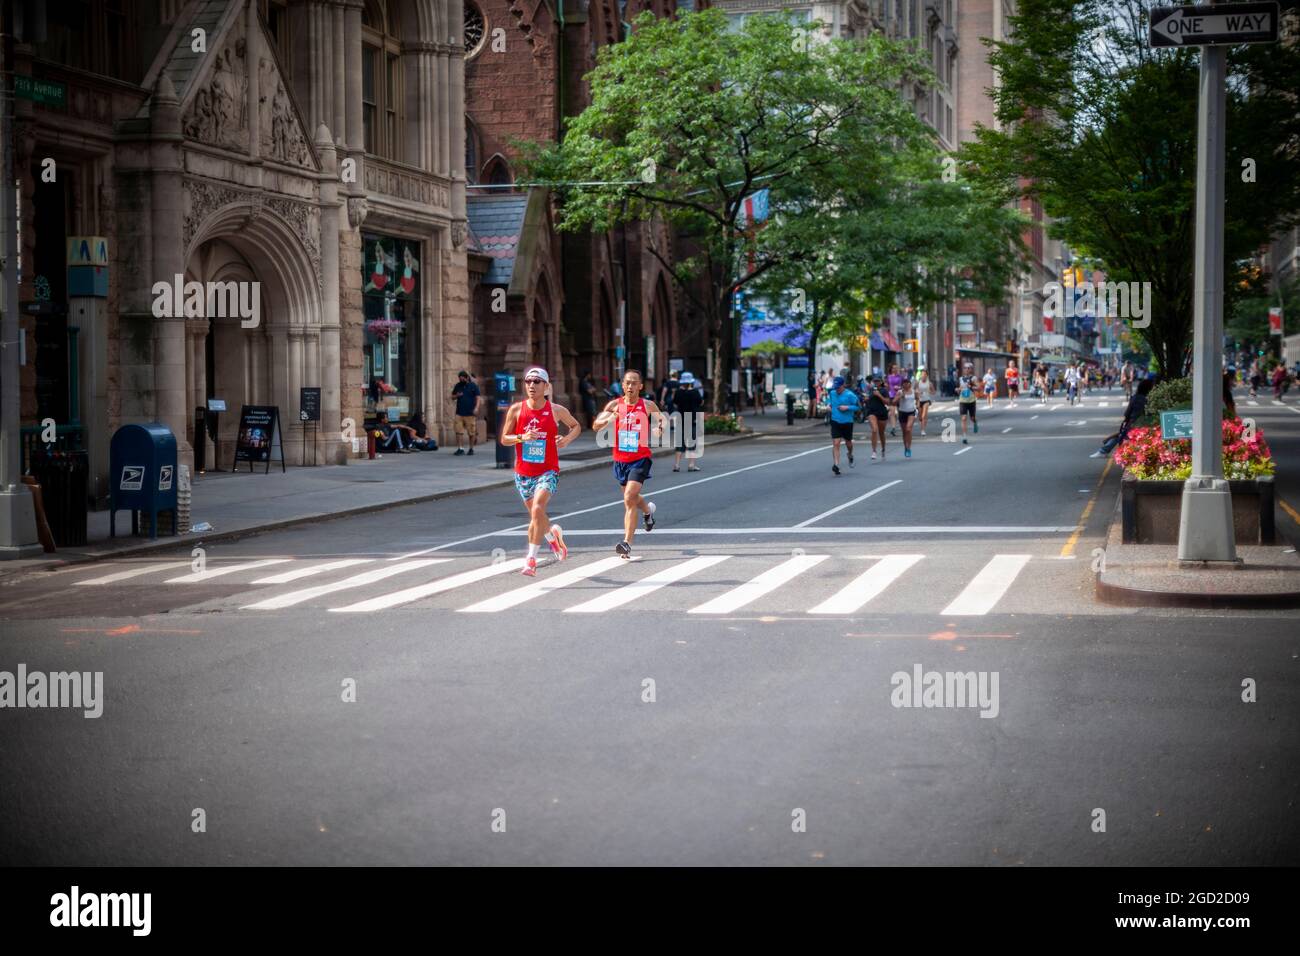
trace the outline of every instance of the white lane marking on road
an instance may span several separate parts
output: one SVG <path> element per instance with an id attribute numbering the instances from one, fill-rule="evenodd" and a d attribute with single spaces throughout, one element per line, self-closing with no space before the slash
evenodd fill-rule
<path id="1" fill-rule="evenodd" d="M 749 581 L 716 598 L 690 609 L 689 614 L 715 614 L 731 612 L 759 598 L 827 559 L 830 555 L 797 555 L 766 571 Z"/>
<path id="2" fill-rule="evenodd" d="M 700 484 L 728 477 L 760 468 L 792 460 L 816 453 L 823 453 L 831 446 L 822 444 L 817 447 L 803 452 L 721 473 L 648 493 L 643 493 L 643 498 L 650 499 L 670 493 L 694 487 Z M 505 533 L 527 530 L 528 524 L 524 522 L 499 531 L 490 532 L 397 556 L 388 560 L 401 560 L 489 538 Z M 607 508 L 625 506 L 621 498 L 608 503 L 562 514 L 549 516 L 553 522 L 563 519 Z M 566 535 L 571 533 L 566 530 Z"/>
<path id="3" fill-rule="evenodd" d="M 565 609 L 565 613 L 602 613 L 624 605 L 642 596 L 727 560 L 731 555 L 709 555 L 694 558 L 682 564 L 675 565 L 586 602 Z"/>
<path id="4" fill-rule="evenodd" d="M 973 449 L 973 446 L 968 446 L 961 449 L 955 452 L 953 456 L 962 454 L 969 451 Z"/>
<path id="5" fill-rule="evenodd" d="M 273 610 L 295 605 L 325 595 L 339 591 L 369 585 L 398 574 L 449 561 L 449 557 L 439 559 L 423 559 L 396 564 L 392 564 L 326 584 L 296 590 L 252 604 L 243 606 L 242 610 Z"/>
<path id="6" fill-rule="evenodd" d="M 488 613 L 506 610 L 553 591 L 584 580 L 625 564 L 627 560 L 619 556 L 599 560 L 573 569 L 566 572 L 476 603 L 458 610 L 463 613 Z"/>
<path id="7" fill-rule="evenodd" d="M 925 556 L 918 554 L 905 554 L 885 557 L 836 593 L 809 610 L 809 614 L 837 614 L 854 613 L 879 594 L 894 581 Z"/>
<path id="8" fill-rule="evenodd" d="M 465 572 L 368 599 L 350 605 L 329 609 L 333 612 L 345 613 L 378 611 L 415 601 L 428 596 L 480 581 L 496 575 L 522 569 L 526 559 L 519 558 L 488 565 Z"/>
<path id="9" fill-rule="evenodd" d="M 1039 417 L 1037 414 L 1030 417 L 1031 422 L 1033 420 L 1034 420 Z"/>
<path id="10" fill-rule="evenodd" d="M 1253 406 L 1258 406 L 1258 403 L 1259 404 L 1257 400 L 1250 399 L 1249 401 L 1248 399 L 1248 405 Z"/>
<path id="11" fill-rule="evenodd" d="M 1101 408 L 1106 407 L 1108 407 L 1108 402 L 1103 401 L 1098 403 L 1097 402 L 1097 407 Z"/>
<path id="12" fill-rule="evenodd" d="M 826 526 L 800 528 L 796 527 L 746 527 L 742 526 L 722 528 L 710 527 L 657 527 L 653 533 L 656 538 L 671 535 L 697 536 L 706 535 L 733 536 L 739 539 L 755 535 L 800 535 L 814 538 L 823 534 L 976 534 L 1001 533 L 1016 534 L 1073 533 L 1078 525 L 1060 526 L 944 526 L 846 526 L 842 527 Z M 617 541 L 624 533 L 623 528 L 565 530 L 564 537 L 587 536 L 610 538 Z M 526 530 L 508 531 L 494 533 L 498 536 L 526 536 Z"/>
<path id="13" fill-rule="evenodd" d="M 278 564 L 287 563 L 293 559 L 279 558 L 277 559 L 267 559 L 205 570 L 169 579 L 163 582 L 169 584 L 183 584 L 204 582 L 211 579 L 233 573 Z"/>
<path id="14" fill-rule="evenodd" d="M 900 483 L 902 479 L 898 479 L 880 486 L 850 501 L 835 507 L 795 525 L 794 528 L 803 528 L 871 497 L 880 492 Z"/>
<path id="15" fill-rule="evenodd" d="M 372 559 L 354 558 L 329 562 L 322 564 L 296 569 L 283 573 L 257 579 L 250 583 L 256 585 L 283 584 L 328 571 L 366 563 Z"/>
<path id="16" fill-rule="evenodd" d="M 1054 411 L 1064 406 L 1061 404 L 1057 404 L 1052 406 L 1047 410 Z"/>
<path id="17" fill-rule="evenodd" d="M 1008 427 L 1002 430 L 1002 434 L 1004 434 L 1008 433 L 1012 431 L 1012 427 Z"/>
<path id="18" fill-rule="evenodd" d="M 942 611 L 941 615 L 966 616 L 977 616 L 987 614 L 1005 594 L 1031 556 L 1024 554 L 1010 555 L 995 555 L 967 585 L 959 595 Z"/>
<path id="19" fill-rule="evenodd" d="M 97 578 L 75 582 L 77 586 L 92 585 L 107 585 L 157 571 L 168 570 L 184 567 L 189 567 L 191 563 L 186 561 L 150 565 L 113 573 Z"/>

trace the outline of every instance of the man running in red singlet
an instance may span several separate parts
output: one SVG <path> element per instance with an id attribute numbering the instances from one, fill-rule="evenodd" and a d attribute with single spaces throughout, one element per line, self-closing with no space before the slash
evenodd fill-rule
<path id="1" fill-rule="evenodd" d="M 644 499 L 641 494 L 642 484 L 649 479 L 653 459 L 650 444 L 651 421 L 655 423 L 655 436 L 662 436 L 666 419 L 653 402 L 644 400 L 640 395 L 643 385 L 639 372 L 630 369 L 625 372 L 622 382 L 624 396 L 609 403 L 592 425 L 599 430 L 614 421 L 613 467 L 616 479 L 624 489 L 625 517 L 624 521 L 625 539 L 614 548 L 625 559 L 631 557 L 631 545 L 636 529 L 638 513 L 644 513 L 644 528 L 649 533 L 655 526 L 655 504 Z"/>
<path id="2" fill-rule="evenodd" d="M 501 444 L 516 446 L 515 485 L 530 516 L 527 557 L 521 574 L 535 576 L 540 545 L 545 540 L 559 562 L 568 556 L 560 526 L 551 524 L 547 512 L 547 505 L 557 489 L 559 472 L 558 451 L 573 441 L 582 430 L 581 426 L 565 407 L 552 404 L 546 397 L 549 381 L 548 373 L 540 367 L 529 368 L 524 376 L 525 400 L 511 406 L 505 418 Z M 561 437 L 558 428 L 562 424 L 568 429 Z"/>

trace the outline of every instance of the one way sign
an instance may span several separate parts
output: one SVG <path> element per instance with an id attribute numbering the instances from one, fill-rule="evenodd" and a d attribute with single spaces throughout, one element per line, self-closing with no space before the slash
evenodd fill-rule
<path id="1" fill-rule="evenodd" d="M 1251 3 L 1153 8 L 1150 15 L 1149 44 L 1154 47 L 1207 46 L 1278 41 L 1279 5 L 1276 1 Z"/>

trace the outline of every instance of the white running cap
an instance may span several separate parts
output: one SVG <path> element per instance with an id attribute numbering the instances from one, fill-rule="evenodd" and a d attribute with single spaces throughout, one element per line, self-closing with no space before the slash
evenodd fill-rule
<path id="1" fill-rule="evenodd" d="M 523 376 L 525 380 L 531 377 L 536 377 L 549 384 L 549 376 L 545 369 L 538 367 L 534 367 L 527 370 Z"/>

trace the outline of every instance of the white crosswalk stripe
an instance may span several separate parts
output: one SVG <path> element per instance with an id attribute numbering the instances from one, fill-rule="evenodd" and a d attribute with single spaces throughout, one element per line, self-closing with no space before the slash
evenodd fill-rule
<path id="1" fill-rule="evenodd" d="M 711 555 L 697 557 L 681 564 L 675 565 L 576 606 L 564 609 L 568 613 L 601 613 L 624 605 L 642 596 L 727 560 L 731 555 Z"/>
<path id="2" fill-rule="evenodd" d="M 378 611 L 408 603 L 468 584 L 474 583 L 496 575 L 521 570 L 525 559 L 519 558 L 490 565 L 369 599 L 342 607 L 329 609 L 335 612 L 345 613 Z"/>
<path id="3" fill-rule="evenodd" d="M 796 555 L 715 599 L 689 609 L 690 614 L 711 614 L 728 613 L 746 605 L 784 584 L 827 559 L 830 555 Z"/>
<path id="4" fill-rule="evenodd" d="M 568 571 L 551 578 L 534 583 L 479 602 L 458 610 L 468 613 L 487 613 L 505 610 L 546 594 L 625 564 L 627 559 L 618 556 L 600 560 Z"/>
<path id="5" fill-rule="evenodd" d="M 850 614 L 855 612 L 881 593 L 890 585 L 925 556 L 917 554 L 884 556 L 874 565 L 830 597 L 809 610 L 810 614 Z"/>
<path id="6" fill-rule="evenodd" d="M 299 568 L 278 574 L 257 579 L 251 583 L 255 585 L 263 585 L 289 583 L 306 577 L 360 564 L 368 563 L 369 559 L 355 558 L 335 561 L 303 568 Z"/>
<path id="7" fill-rule="evenodd" d="M 940 614 L 947 616 L 977 616 L 989 613 L 1003 597 L 1021 570 L 1030 559 L 1030 555 L 1020 554 L 1016 555 L 995 555 L 963 590 Z"/>
<path id="8" fill-rule="evenodd" d="M 107 585 L 164 570 L 173 570 L 178 568 L 190 566 L 191 561 L 179 561 L 145 566 L 117 572 L 91 579 L 75 582 L 77 586 Z"/>
<path id="9" fill-rule="evenodd" d="M 392 576 L 436 564 L 448 562 L 451 558 L 438 558 L 436 559 L 420 559 L 389 565 L 326 584 L 296 590 L 252 604 L 245 605 L 240 609 L 249 610 L 274 610 L 302 603 L 334 592 L 373 584 Z"/>
<path id="10" fill-rule="evenodd" d="M 165 580 L 166 584 L 188 584 L 205 582 L 215 578 L 235 573 L 273 565 L 287 563 L 293 559 L 287 558 L 277 558 L 254 561 L 208 569 Z"/>

